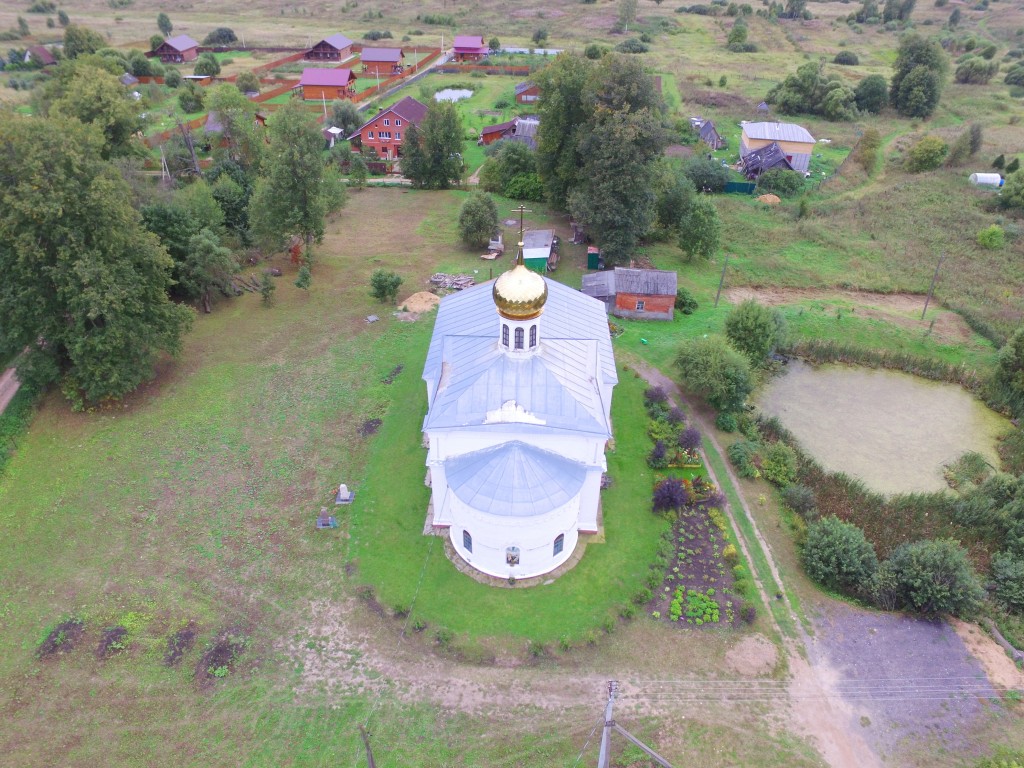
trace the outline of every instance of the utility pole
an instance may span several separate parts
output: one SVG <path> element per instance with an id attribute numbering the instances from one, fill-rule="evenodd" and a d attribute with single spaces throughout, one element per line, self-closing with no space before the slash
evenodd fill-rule
<path id="1" fill-rule="evenodd" d="M 728 263 L 729 254 L 726 253 L 719 284 L 715 299 L 714 306 L 717 308 L 724 281 L 726 275 L 726 271 Z"/>
<path id="2" fill-rule="evenodd" d="M 364 726 L 360 724 L 359 730 L 365 746 L 367 757 L 368 768 L 376 768 L 376 764 L 373 755 L 369 739 L 369 736 Z"/>
<path id="3" fill-rule="evenodd" d="M 613 730 L 621 735 L 640 749 L 659 765 L 665 768 L 672 768 L 670 763 L 652 749 L 614 721 L 612 715 L 615 696 L 618 690 L 618 681 L 608 681 L 608 701 L 606 705 L 604 726 L 600 746 L 597 768 L 610 768 L 610 737 Z"/>
<path id="4" fill-rule="evenodd" d="M 921 319 L 923 321 L 935 287 L 940 268 L 945 258 L 945 253 L 942 252 L 937 263 L 931 282 L 922 314 Z"/>

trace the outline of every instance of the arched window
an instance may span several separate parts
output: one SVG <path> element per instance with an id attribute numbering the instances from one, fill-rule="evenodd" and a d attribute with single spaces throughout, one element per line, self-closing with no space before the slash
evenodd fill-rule
<path id="1" fill-rule="evenodd" d="M 530 348 L 534 348 L 537 344 L 537 326 L 533 324 L 530 328 L 529 343 Z"/>
<path id="2" fill-rule="evenodd" d="M 468 552 L 472 552 L 472 538 L 471 534 L 467 531 L 463 529 L 463 546 Z"/>
<path id="3" fill-rule="evenodd" d="M 559 534 L 554 541 L 553 552 L 553 556 L 556 556 L 562 553 L 564 545 L 564 534 Z"/>
<path id="4" fill-rule="evenodd" d="M 520 350 L 524 348 L 524 331 L 521 327 L 515 329 L 515 349 Z"/>
<path id="5" fill-rule="evenodd" d="M 508 326 L 503 324 L 502 329 L 502 343 L 505 347 L 509 347 L 509 330 Z"/>

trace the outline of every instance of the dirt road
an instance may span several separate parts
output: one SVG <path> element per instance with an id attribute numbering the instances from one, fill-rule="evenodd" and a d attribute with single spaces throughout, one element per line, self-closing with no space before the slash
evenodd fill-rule
<path id="1" fill-rule="evenodd" d="M 4 412 L 7 406 L 20 387 L 20 383 L 16 376 L 14 368 L 8 368 L 0 377 L 0 415 Z"/>

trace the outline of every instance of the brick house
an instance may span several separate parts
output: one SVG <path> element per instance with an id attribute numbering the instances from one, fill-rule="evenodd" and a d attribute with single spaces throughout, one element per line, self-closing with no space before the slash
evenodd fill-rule
<path id="1" fill-rule="evenodd" d="M 386 77 L 401 73 L 403 69 L 404 53 L 400 48 L 363 48 L 360 57 L 363 72 Z"/>
<path id="2" fill-rule="evenodd" d="M 355 74 L 349 69 L 304 68 L 298 87 L 302 89 L 303 100 L 335 100 L 348 98 L 355 93 L 354 84 L 356 80 Z"/>
<path id="3" fill-rule="evenodd" d="M 322 61 L 343 61 L 351 56 L 353 41 L 341 34 L 335 34 L 321 40 L 306 52 L 304 59 Z"/>
<path id="4" fill-rule="evenodd" d="M 406 97 L 390 107 L 382 110 L 347 138 L 356 146 L 372 148 L 380 158 L 393 159 L 400 157 L 403 138 L 409 125 L 419 125 L 427 114 L 427 106 L 411 97 Z"/>
<path id="5" fill-rule="evenodd" d="M 672 320 L 677 288 L 677 272 L 671 271 L 617 267 L 613 270 L 584 275 L 581 292 L 604 302 L 608 311 L 615 316 L 638 319 Z"/>
<path id="6" fill-rule="evenodd" d="M 187 35 L 181 35 L 166 39 L 155 49 L 149 55 L 157 57 L 164 63 L 182 63 L 197 60 L 199 43 Z"/>
<path id="7" fill-rule="evenodd" d="M 483 36 L 475 35 L 469 36 L 456 36 L 453 48 L 453 57 L 456 62 L 478 61 L 484 58 L 488 54 L 489 50 L 484 41 Z"/>

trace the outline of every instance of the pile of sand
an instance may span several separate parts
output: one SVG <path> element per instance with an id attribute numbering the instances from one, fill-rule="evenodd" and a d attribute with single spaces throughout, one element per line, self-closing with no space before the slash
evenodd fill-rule
<path id="1" fill-rule="evenodd" d="M 407 298 L 397 303 L 397 306 L 404 311 L 412 313 L 421 313 L 429 311 L 438 305 L 440 300 L 438 296 L 430 292 L 422 291 L 413 294 Z"/>
<path id="2" fill-rule="evenodd" d="M 762 203 L 770 205 L 774 205 L 780 203 L 781 199 L 777 196 L 773 194 L 765 194 L 756 198 L 756 200 Z"/>

